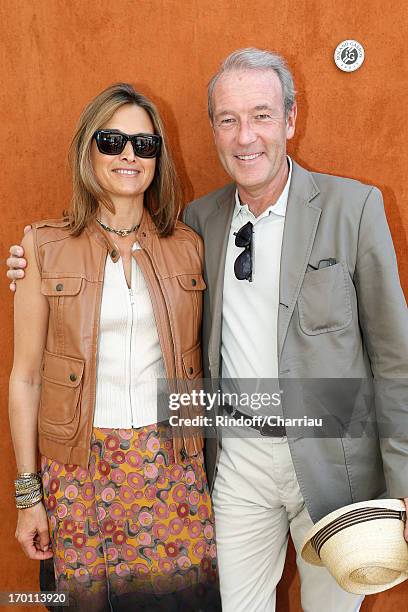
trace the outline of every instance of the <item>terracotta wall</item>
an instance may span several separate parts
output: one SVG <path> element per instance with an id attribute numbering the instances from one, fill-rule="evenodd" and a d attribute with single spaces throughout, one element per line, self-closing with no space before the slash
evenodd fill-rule
<path id="1" fill-rule="evenodd" d="M 408 17 L 404 3 L 375 0 L 361 3 L 336 0 L 265 0 L 116 0 L 4 0 L 0 3 L 1 51 L 1 165 L 2 219 L 0 226 L 0 256 L 4 262 L 9 243 L 19 242 L 23 226 L 34 219 L 59 215 L 69 200 L 70 186 L 65 154 L 79 113 L 86 102 L 104 87 L 119 80 L 130 81 L 156 100 L 166 121 L 175 157 L 184 182 L 186 201 L 222 185 L 226 179 L 216 157 L 206 116 L 205 85 L 223 57 L 234 49 L 252 45 L 274 49 L 285 55 L 293 68 L 297 84 L 299 109 L 297 136 L 289 147 L 293 156 L 309 168 L 353 177 L 379 186 L 384 194 L 387 213 L 398 254 L 402 284 L 408 290 L 408 272 L 406 234 L 408 223 L 406 168 L 408 161 L 408 134 L 406 104 L 408 90 L 406 41 Z M 15 469 L 7 426 L 7 383 L 12 357 L 12 298 L 5 280 L 1 283 L 1 341 L 0 404 L 3 435 L 0 439 L 1 469 L 0 540 L 3 552 L 0 557 L 0 590 L 37 590 L 37 565 L 25 558 L 14 540 L 15 514 L 11 492 Z M 344 74 L 335 67 L 332 57 L 335 46 L 345 38 L 355 38 L 365 46 L 366 62 L 357 73 Z M 300 611 L 293 551 L 288 559 L 278 610 Z M 384 612 L 406 608 L 408 583 L 383 595 L 367 599 L 363 609 Z"/>

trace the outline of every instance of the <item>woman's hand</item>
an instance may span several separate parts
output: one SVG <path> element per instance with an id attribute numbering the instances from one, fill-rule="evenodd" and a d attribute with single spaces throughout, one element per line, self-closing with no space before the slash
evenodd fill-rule
<path id="1" fill-rule="evenodd" d="M 27 557 L 32 559 L 41 560 L 50 558 L 54 555 L 50 549 L 50 541 L 47 516 L 42 501 L 31 507 L 18 510 L 18 518 L 15 536 Z"/>

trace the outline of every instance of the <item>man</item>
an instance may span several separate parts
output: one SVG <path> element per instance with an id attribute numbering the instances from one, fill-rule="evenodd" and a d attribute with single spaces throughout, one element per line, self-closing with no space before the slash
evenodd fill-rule
<path id="1" fill-rule="evenodd" d="M 205 239 L 207 292 L 205 296 L 203 328 L 203 362 L 205 376 L 216 381 L 220 376 L 223 390 L 230 379 L 241 389 L 245 380 L 339 379 L 408 378 L 408 323 L 406 306 L 398 277 L 395 256 L 378 189 L 354 181 L 308 172 L 286 156 L 286 141 L 294 136 L 297 111 L 292 77 L 282 57 L 265 51 L 246 49 L 230 54 L 209 84 L 209 115 L 219 156 L 233 183 L 188 205 L 183 219 Z M 385 496 L 402 497 L 408 507 L 407 441 L 388 437 L 378 442 L 378 435 L 315 437 L 286 435 L 285 428 L 263 427 L 254 419 L 251 427 L 226 426 L 216 438 L 208 438 L 206 452 L 208 479 L 213 490 L 222 599 L 224 612 L 269 612 L 275 610 L 275 590 L 283 569 L 289 529 L 298 554 L 303 539 L 313 522 L 335 509 L 352 502 Z M 301 580 L 302 607 L 305 611 L 346 612 L 359 610 L 362 598 L 343 591 L 325 569 L 309 566 L 296 556 Z M 329 394 L 324 401 L 328 413 L 341 420 L 344 416 Z M 294 416 L 295 404 L 282 395 L 281 416 Z M 368 418 L 376 407 L 370 394 L 357 418 Z M 225 407 L 232 420 L 248 410 Z M 357 405 L 352 391 L 349 405 Z M 308 405 L 309 416 L 313 416 L 313 405 Z"/>
<path id="2" fill-rule="evenodd" d="M 231 53 L 210 83 L 208 103 L 210 119 L 220 161 L 235 182 L 188 205 L 183 219 L 205 240 L 207 293 L 204 313 L 203 334 L 205 376 L 222 379 L 224 387 L 227 379 L 344 378 L 375 377 L 408 377 L 408 321 L 405 301 L 399 282 L 394 252 L 378 189 L 354 181 L 308 172 L 286 157 L 286 141 L 294 136 L 297 110 L 292 77 L 281 57 L 254 48 Z M 269 611 L 275 608 L 275 588 L 283 569 L 289 529 L 298 553 L 297 559 L 302 585 L 302 609 L 309 611 L 321 610 L 345 612 L 358 609 L 362 599 L 342 591 L 325 570 L 306 565 L 298 555 L 301 543 L 312 523 L 331 511 L 346 504 L 384 495 L 405 498 L 408 494 L 407 445 L 397 440 L 382 440 L 382 450 L 373 435 L 354 438 L 271 437 L 257 433 L 247 438 L 238 426 L 234 434 L 222 435 L 222 450 L 213 439 L 207 439 L 207 469 L 210 482 L 215 478 L 213 491 L 223 610 Z M 250 222 L 247 236 L 236 245 L 236 234 Z M 282 397 L 282 411 L 286 417 L 294 409 Z M 246 244 L 252 239 L 253 258 Z"/>

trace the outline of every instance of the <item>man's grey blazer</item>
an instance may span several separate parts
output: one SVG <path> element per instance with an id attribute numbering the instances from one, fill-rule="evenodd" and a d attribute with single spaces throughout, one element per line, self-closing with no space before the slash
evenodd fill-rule
<path id="1" fill-rule="evenodd" d="M 377 188 L 352 180 L 307 171 L 294 162 L 287 207 L 281 256 L 278 328 L 278 360 L 280 381 L 288 383 L 287 379 L 339 379 L 335 392 L 324 397 L 325 408 L 340 426 L 375 418 L 397 429 L 398 436 L 388 437 L 379 436 L 375 422 L 369 433 L 357 436 L 342 434 L 326 437 L 293 436 L 288 439 L 299 484 L 311 517 L 315 522 L 329 512 L 346 504 L 384 496 L 408 498 L 408 313 L 398 274 L 395 253 L 384 211 L 381 193 Z M 189 204 L 184 213 L 184 221 L 205 239 L 205 278 L 207 289 L 204 298 L 203 329 L 203 365 L 205 377 L 218 378 L 220 373 L 223 286 L 226 250 L 234 204 L 235 184 L 230 184 Z M 208 438 L 206 442 L 206 460 L 209 483 L 213 485 L 220 448 L 220 440 Z M 294 416 L 294 401 L 288 401 L 283 393 L 282 410 L 284 417 Z M 362 402 L 360 386 L 344 379 L 363 379 L 369 381 L 369 391 L 365 388 Z M 335 265 L 317 269 L 320 261 L 329 258 L 337 260 Z M 344 383 L 344 412 L 339 404 L 339 385 Z M 383 393 L 374 388 L 377 382 L 385 380 L 387 390 Z M 307 416 L 313 417 L 313 406 L 309 402 Z"/>

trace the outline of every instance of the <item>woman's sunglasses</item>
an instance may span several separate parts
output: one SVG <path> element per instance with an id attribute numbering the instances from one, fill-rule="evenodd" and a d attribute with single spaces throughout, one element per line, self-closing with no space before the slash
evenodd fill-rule
<path id="1" fill-rule="evenodd" d="M 126 134 L 116 130 L 97 130 L 93 136 L 95 139 L 99 152 L 106 155 L 118 155 L 122 153 L 128 141 L 132 143 L 134 153 L 137 157 L 144 158 L 152 158 L 157 156 L 160 150 L 161 142 L 161 137 L 157 135 L 140 133 L 131 135 Z"/>

